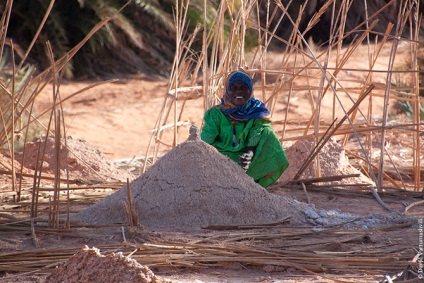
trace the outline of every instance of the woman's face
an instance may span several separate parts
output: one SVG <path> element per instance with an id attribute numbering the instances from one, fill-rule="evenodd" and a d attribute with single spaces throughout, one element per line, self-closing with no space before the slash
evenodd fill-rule
<path id="1" fill-rule="evenodd" d="M 249 88 L 245 83 L 241 81 L 237 81 L 237 82 L 233 84 L 228 93 L 230 97 L 232 102 L 236 105 L 239 106 L 243 105 L 248 102 L 249 99 L 251 94 Z"/>

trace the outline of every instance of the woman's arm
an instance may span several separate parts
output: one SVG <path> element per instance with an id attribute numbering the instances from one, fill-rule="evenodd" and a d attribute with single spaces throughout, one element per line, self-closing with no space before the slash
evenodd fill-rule
<path id="1" fill-rule="evenodd" d="M 270 127 L 272 123 L 268 120 L 260 119 L 255 119 L 252 127 L 249 132 L 247 139 L 246 146 L 249 147 L 256 147 L 261 137 L 262 132 L 265 127 Z"/>
<path id="2" fill-rule="evenodd" d="M 209 144 L 213 145 L 219 135 L 220 130 L 219 129 L 221 116 L 215 111 L 221 111 L 213 107 L 211 108 L 205 112 L 204 117 L 204 123 L 200 136 L 203 141 Z"/>

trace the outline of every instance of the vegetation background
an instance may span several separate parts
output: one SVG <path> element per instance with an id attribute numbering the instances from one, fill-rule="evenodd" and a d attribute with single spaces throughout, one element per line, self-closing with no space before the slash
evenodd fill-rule
<path id="1" fill-rule="evenodd" d="M 67 64 L 64 75 L 68 79 L 103 79 L 137 73 L 143 73 L 169 76 L 174 58 L 176 47 L 175 0 L 69 0 L 65 1 L 37 0 L 30 1 L 20 0 L 11 1 L 1 0 L 0 5 L 4 30 L 2 44 L 6 44 L 1 61 L 10 61 L 10 47 L 12 43 L 16 62 L 24 60 L 41 71 L 50 67 L 51 63 L 49 49 L 45 46 L 48 41 L 55 58 L 61 58 L 81 42 L 98 23 L 112 16 L 114 17 L 92 35 L 88 40 Z M 345 11 L 345 23 L 344 30 L 349 33 L 343 40 L 343 44 L 348 44 L 365 30 L 364 21 L 379 20 L 369 35 L 370 39 L 381 38 L 386 31 L 388 24 L 398 17 L 402 0 L 365 0 L 335 1 L 335 11 L 328 8 L 333 1 L 323 0 L 260 0 L 256 2 L 259 12 L 258 23 L 262 29 L 273 31 L 275 37 L 270 47 L 276 50 L 284 50 L 293 33 L 294 26 L 289 17 L 282 17 L 283 11 L 277 7 L 280 2 L 286 9 L 289 16 L 296 21 L 299 31 L 305 38 L 313 40 L 318 45 L 328 44 L 334 29 L 334 14 L 340 13 L 347 2 L 349 9 Z M 215 28 L 214 22 L 222 1 L 231 7 L 226 12 L 225 37 L 230 33 L 231 23 L 244 0 L 221 1 L 201 0 L 190 0 L 187 12 L 187 24 L 184 36 L 186 41 L 193 33 L 197 33 L 192 46 L 193 52 L 201 52 L 202 44 L 201 31 L 196 31 L 199 23 L 209 30 Z M 258 43 L 255 37 L 257 29 L 247 27 L 245 49 L 255 49 Z M 312 26 L 310 22 L 322 8 L 326 10 Z M 410 31 L 408 25 L 402 33 L 408 37 Z M 420 13 L 424 6 L 424 0 L 419 0 Z M 371 19 L 366 17 L 375 14 Z"/>

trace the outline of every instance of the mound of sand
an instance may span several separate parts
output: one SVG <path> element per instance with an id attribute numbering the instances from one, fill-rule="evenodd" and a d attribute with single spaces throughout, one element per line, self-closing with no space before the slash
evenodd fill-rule
<path id="1" fill-rule="evenodd" d="M 71 257 L 57 268 L 54 272 L 47 277 L 45 283 L 69 282 L 90 283 L 94 282 L 113 283 L 118 282 L 151 283 L 170 282 L 165 281 L 158 277 L 146 266 L 141 265 L 136 261 L 120 254 L 113 253 L 106 256 L 101 254 L 97 248 L 89 248 L 85 245 L 80 251 Z"/>
<path id="2" fill-rule="evenodd" d="M 66 178 L 67 175 L 65 170 L 68 170 L 71 179 L 83 179 L 93 181 L 126 181 L 127 178 L 134 178 L 129 172 L 119 169 L 96 148 L 85 141 L 80 139 L 73 139 L 70 135 L 66 139 L 62 139 L 59 154 L 60 155 L 59 162 L 62 178 Z M 54 137 L 49 137 L 46 142 L 45 137 L 36 137 L 33 141 L 26 144 L 26 146 L 17 153 L 15 159 L 22 163 L 24 167 L 35 170 L 38 158 L 38 165 L 37 170 L 41 170 L 45 173 L 50 174 L 54 174 L 58 167 L 57 156 L 57 152 Z M 43 161 L 41 162 L 43 154 L 44 153 Z M 40 149 L 40 155 L 38 152 Z"/>
<path id="3" fill-rule="evenodd" d="M 174 148 L 161 158 L 146 172 L 131 183 L 134 206 L 137 212 L 140 223 L 148 227 L 165 228 L 198 228 L 210 225 L 231 225 L 254 224 L 274 222 L 286 217 L 291 217 L 292 223 L 303 223 L 305 219 L 304 211 L 309 205 L 292 199 L 272 194 L 253 181 L 236 163 L 220 153 L 213 147 L 199 140 L 189 140 Z M 103 200 L 77 213 L 76 217 L 86 224 L 99 224 L 126 223 L 126 212 L 124 204 L 127 200 L 127 188 L 123 187 Z"/>
<path id="4" fill-rule="evenodd" d="M 334 139 L 330 139 L 319 152 L 319 157 L 321 173 L 321 177 L 358 174 L 358 177 L 353 177 L 345 178 L 340 181 L 331 182 L 332 185 L 343 184 L 362 184 L 376 186 L 373 181 L 351 165 L 347 157 L 346 157 L 344 148 L 340 145 Z M 280 178 L 281 181 L 292 180 L 298 171 L 314 148 L 315 146 L 312 141 L 304 140 L 299 140 L 290 147 L 285 150 L 290 165 Z M 312 161 L 300 177 L 300 179 L 305 179 L 318 177 L 316 173 L 316 166 L 314 161 Z"/>
<path id="5" fill-rule="evenodd" d="M 6 186 L 5 187 L 11 190 L 10 185 L 13 181 L 12 174 L 12 168 L 14 168 L 15 172 L 20 172 L 21 168 L 21 164 L 15 160 L 14 164 L 13 162 L 12 164 L 12 159 L 9 153 L 5 152 L 7 154 L 3 154 L 0 150 L 0 171 L 2 171 L 0 174 L 0 185 L 3 184 L 10 184 Z M 2 199 L 4 201 L 10 198 L 14 198 L 16 196 L 8 195 L 4 195 L 3 194 Z M 22 168 L 22 173 L 27 174 L 31 174 L 32 172 L 33 171 L 26 169 L 28 168 Z M 3 190 L 5 188 L 0 186 Z"/>

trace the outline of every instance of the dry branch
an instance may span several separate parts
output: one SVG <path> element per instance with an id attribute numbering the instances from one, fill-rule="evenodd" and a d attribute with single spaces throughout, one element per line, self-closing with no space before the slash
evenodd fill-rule
<path id="1" fill-rule="evenodd" d="M 223 266 L 229 262 L 237 262 L 249 266 L 263 266 L 268 265 L 284 267 L 293 267 L 298 270 L 310 273 L 318 273 L 323 276 L 322 272 L 330 272 L 337 273 L 346 271 L 376 274 L 383 272 L 394 272 L 402 269 L 410 263 L 410 258 L 405 257 L 401 252 L 389 251 L 388 246 L 380 247 L 366 246 L 362 248 L 363 244 L 370 240 L 368 235 L 361 231 L 353 232 L 349 234 L 327 232 L 322 234 L 323 235 L 305 231 L 296 233 L 292 232 L 285 233 L 281 231 L 273 233 L 232 233 L 230 238 L 223 233 L 219 242 L 214 244 L 208 243 L 183 243 L 179 242 L 165 243 L 149 243 L 141 244 L 125 242 L 121 245 L 105 245 L 99 246 L 104 254 L 120 251 L 141 263 L 152 268 L 170 266 L 174 268 L 204 268 L 210 266 L 218 267 Z M 0 272 L 6 271 L 25 272 L 52 272 L 55 265 L 62 263 L 68 258 L 79 251 L 80 247 L 32 250 L 4 253 L 0 255 Z M 317 237 L 323 240 L 335 242 L 357 244 L 355 251 L 345 252 L 327 252 L 316 250 L 320 246 L 326 242 L 318 242 L 300 251 L 296 246 L 279 247 L 275 246 L 269 247 L 236 242 L 245 239 L 289 239 L 296 235 L 303 237 L 307 241 Z"/>

